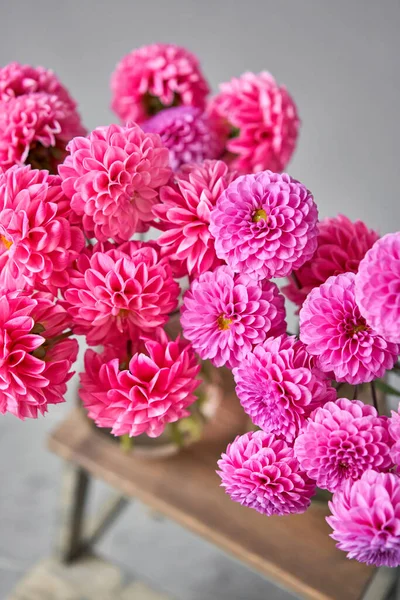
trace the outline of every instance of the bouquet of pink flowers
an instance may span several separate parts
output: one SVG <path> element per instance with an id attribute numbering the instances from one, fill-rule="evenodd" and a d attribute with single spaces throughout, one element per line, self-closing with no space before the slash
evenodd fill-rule
<path id="1" fill-rule="evenodd" d="M 188 417 L 198 398 L 200 359 L 232 371 L 238 399 L 255 428 L 231 442 L 218 464 L 223 487 L 233 500 L 269 516 L 305 512 L 317 487 L 333 492 L 328 520 L 339 548 L 363 563 L 396 567 L 400 562 L 400 414 L 379 415 L 376 391 L 387 371 L 397 368 L 400 349 L 400 232 L 380 237 L 360 221 L 352 222 L 342 215 L 320 221 L 313 196 L 306 186 L 283 172 L 295 148 L 299 130 L 298 112 L 289 92 L 268 73 L 246 73 L 223 84 L 213 99 L 196 57 L 183 48 L 168 44 L 156 44 L 135 50 L 121 60 L 112 77 L 112 107 L 122 123 L 99 127 L 87 135 L 70 94 L 51 71 L 13 63 L 0 69 L 0 334 L 2 342 L 0 373 L 0 410 L 24 419 L 46 413 L 48 405 L 63 402 L 79 348 L 74 335 L 85 337 L 87 348 L 79 395 L 87 413 L 97 426 L 125 439 L 144 434 L 154 438 Z M 284 293 L 299 308 L 299 336 L 287 334 Z M 182 333 L 172 337 L 168 325 L 173 315 L 179 314 Z M 371 405 L 357 399 L 361 384 L 370 384 Z M 343 383 L 354 385 L 354 399 L 339 397 Z M 142 237 L 151 228 L 161 233 L 155 241 Z M 289 278 L 281 292 L 272 279 Z"/>

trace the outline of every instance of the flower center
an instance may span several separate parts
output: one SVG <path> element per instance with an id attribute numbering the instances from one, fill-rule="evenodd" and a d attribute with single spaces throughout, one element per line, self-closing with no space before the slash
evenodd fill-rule
<path id="1" fill-rule="evenodd" d="M 233 319 L 225 316 L 225 315 L 222 314 L 218 317 L 217 322 L 219 330 L 228 330 L 233 321 Z"/>
<path id="2" fill-rule="evenodd" d="M 356 334 L 363 331 L 368 331 L 369 329 L 368 325 L 366 323 L 364 324 L 360 324 L 354 327 L 353 330 L 353 334 Z"/>
<path id="3" fill-rule="evenodd" d="M 259 221 L 263 220 L 267 222 L 268 220 L 268 216 L 265 210 L 261 208 L 259 208 L 254 212 L 252 216 L 252 220 L 254 223 L 258 223 Z"/>
<path id="4" fill-rule="evenodd" d="M 6 249 L 7 250 L 9 250 L 13 243 L 12 241 L 5 236 L 4 235 L 0 235 L 0 243 L 2 243 Z"/>

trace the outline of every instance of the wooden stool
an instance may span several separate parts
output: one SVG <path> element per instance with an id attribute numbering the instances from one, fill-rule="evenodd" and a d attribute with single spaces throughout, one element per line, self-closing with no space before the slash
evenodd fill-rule
<path id="1" fill-rule="evenodd" d="M 79 409 L 75 409 L 50 437 L 49 448 L 66 461 L 62 498 L 62 520 L 58 544 L 58 554 L 64 562 L 74 561 L 90 549 L 114 520 L 130 498 L 137 498 L 152 508 L 215 544 L 267 578 L 303 598 L 315 600 L 382 600 L 394 585 L 396 569 L 375 569 L 346 558 L 345 554 L 335 548 L 335 542 L 329 537 L 330 529 L 325 520 L 328 509 L 325 504 L 314 503 L 305 514 L 283 517 L 266 517 L 231 501 L 220 486 L 220 481 L 215 472 L 220 454 L 243 427 L 244 413 L 233 393 L 227 393 L 212 423 L 206 426 L 203 439 L 172 458 L 147 460 L 123 452 L 117 443 L 93 428 Z M 86 507 L 90 482 L 93 477 L 105 481 L 117 492 L 100 512 L 89 531 L 86 526 Z"/>

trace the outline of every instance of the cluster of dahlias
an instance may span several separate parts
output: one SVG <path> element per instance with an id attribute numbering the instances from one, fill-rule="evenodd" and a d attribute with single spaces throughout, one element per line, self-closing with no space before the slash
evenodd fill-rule
<path id="1" fill-rule="evenodd" d="M 189 416 L 199 383 L 200 359 L 232 371 L 240 404 L 254 424 L 254 430 L 234 439 L 220 459 L 218 473 L 230 498 L 269 516 L 305 512 L 318 485 L 332 493 L 330 524 L 339 547 L 358 560 L 374 565 L 400 565 L 400 412 L 388 417 L 379 415 L 375 391 L 385 373 L 396 368 L 400 347 L 400 232 L 381 237 L 363 223 L 340 216 L 318 222 L 318 211 L 312 195 L 305 185 L 282 172 L 295 149 L 299 126 L 296 106 L 288 93 L 269 73 L 247 74 L 222 85 L 216 97 L 208 99 L 209 88 L 196 58 L 189 51 L 171 44 L 157 44 L 138 49 L 123 58 L 112 77 L 112 107 L 123 123 L 99 127 L 86 135 L 71 97 L 52 72 L 14 63 L 0 70 L 0 335 L 3 341 L 0 369 L 0 410 L 23 418 L 45 413 L 48 405 L 63 401 L 79 345 L 72 335 L 83 335 L 88 346 L 79 394 L 90 419 L 116 436 L 160 436 L 167 426 Z M 299 307 L 300 336 L 287 334 L 285 300 L 273 278 L 289 278 L 282 292 Z M 173 338 L 167 333 L 172 315 L 179 315 L 183 335 Z M 357 399 L 360 384 L 371 384 L 371 406 Z M 342 383 L 354 386 L 354 399 L 339 397 Z M 156 240 L 144 241 L 142 235 L 152 227 L 161 233 Z"/>

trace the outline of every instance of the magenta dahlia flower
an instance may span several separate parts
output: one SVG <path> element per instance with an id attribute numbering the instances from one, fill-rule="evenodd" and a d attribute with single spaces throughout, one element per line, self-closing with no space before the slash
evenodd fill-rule
<path id="1" fill-rule="evenodd" d="M 312 196 L 306 187 L 286 174 L 278 174 L 266 171 L 255 175 L 247 175 L 236 178 L 220 196 L 211 214 L 210 232 L 214 236 L 217 256 L 225 260 L 234 271 L 246 273 L 258 279 L 287 276 L 292 270 L 297 269 L 312 257 L 317 246 L 317 230 L 318 212 Z"/>
<path id="2" fill-rule="evenodd" d="M 277 515 L 298 514 L 306 511 L 315 492 L 315 485 L 301 469 L 291 447 L 284 441 L 262 431 L 255 431 L 239 436 L 228 446 L 226 451 L 218 462 L 219 469 L 218 474 L 222 481 L 221 485 L 232 500 L 268 516 Z"/>
<path id="3" fill-rule="evenodd" d="M 91 350 L 87 351 L 85 357 L 85 372 L 80 375 L 81 381 L 80 396 L 90 418 L 94 420 L 98 427 L 110 428 L 115 436 L 125 435 L 136 436 L 145 433 L 151 437 L 158 437 L 164 430 L 166 425 L 189 415 L 187 409 L 196 399 L 194 392 L 200 383 L 196 377 L 199 372 L 200 367 L 190 346 L 178 338 L 174 341 L 170 340 L 164 331 L 159 330 L 155 340 L 144 340 L 142 349 L 121 362 L 120 357 L 110 358 L 110 350 L 100 355 Z"/>
<path id="4" fill-rule="evenodd" d="M 147 230 L 152 219 L 152 207 L 158 200 L 158 188 L 168 181 L 171 171 L 168 165 L 168 150 L 164 148 L 158 135 L 143 132 L 139 126 L 122 127 L 115 125 L 97 128 L 86 137 L 79 137 L 72 140 L 68 146 L 70 154 L 59 168 L 64 192 L 71 201 L 71 208 L 77 215 L 82 216 L 84 231 L 89 238 L 96 237 L 100 242 L 111 238 L 118 242 L 128 241 L 135 232 Z"/>
<path id="5" fill-rule="evenodd" d="M 371 381 L 384 375 L 385 371 L 393 367 L 397 359 L 400 349 L 398 345 L 388 342 L 373 329 L 369 325 L 361 314 L 355 299 L 355 273 L 346 273 L 336 276 L 332 276 L 318 288 L 314 288 L 307 297 L 300 312 L 300 338 L 306 345 L 309 353 L 318 357 L 322 371 L 329 373 L 333 372 L 337 381 L 345 382 L 355 385 Z"/>
<path id="6" fill-rule="evenodd" d="M 306 352 L 303 344 L 293 336 L 285 335 L 275 338 L 269 338 L 264 343 L 257 345 L 233 371 L 236 384 L 236 393 L 245 411 L 250 417 L 253 423 L 266 432 L 283 438 L 289 443 L 293 442 L 313 410 L 327 402 L 335 399 L 336 393 L 326 376 L 321 372 L 315 362 Z"/>
<path id="7" fill-rule="evenodd" d="M 220 85 L 220 91 L 211 101 L 209 107 L 210 116 L 219 126 L 226 139 L 226 152 L 225 159 L 242 174 L 252 173 L 268 169 L 277 172 L 284 170 L 290 159 L 296 146 L 300 123 L 295 103 L 284 86 L 279 86 L 271 74 L 264 72 L 257 74 L 248 72 L 239 77 Z"/>
<path id="8" fill-rule="evenodd" d="M 391 436 L 393 444 L 391 450 L 391 456 L 394 464 L 399 468 L 400 466 L 400 412 L 392 411 L 392 415 L 389 421 L 389 432 Z"/>
<path id="9" fill-rule="evenodd" d="M 220 139 L 207 117 L 199 108 L 188 106 L 181 106 L 167 109 L 160 112 L 143 124 L 142 128 L 146 132 L 159 134 L 163 144 L 169 151 L 170 166 L 175 172 L 184 164 L 193 163 L 197 164 L 207 159 L 215 159 L 221 154 L 222 146 Z"/>
<path id="10" fill-rule="evenodd" d="M 33 170 L 28 166 L 11 168 L 0 176 L 0 285 L 3 291 L 36 287 L 40 284 L 64 288 L 69 282 L 67 269 L 77 257 L 84 246 L 83 233 L 76 227 L 72 227 L 68 221 L 58 213 L 58 207 L 62 197 L 62 192 L 58 178 L 50 176 L 46 170 Z"/>
<path id="11" fill-rule="evenodd" d="M 190 52 L 184 48 L 171 44 L 162 44 L 158 43 L 141 47 L 124 56 L 118 64 L 112 76 L 111 83 L 112 95 L 112 108 L 122 121 L 133 121 L 140 123 L 162 110 L 169 107 L 182 105 L 199 107 L 204 110 L 206 97 L 209 92 L 209 87 L 200 69 L 198 59 Z"/>
<path id="12" fill-rule="evenodd" d="M 210 213 L 216 203 L 217 199 L 235 177 L 229 170 L 223 161 L 207 161 L 200 165 L 186 165 L 170 184 L 161 188 L 160 193 L 160 203 L 153 206 L 153 213 L 159 220 L 157 227 L 164 231 L 158 239 L 163 254 L 168 256 L 175 275 L 181 277 L 187 274 L 193 277 L 197 277 L 205 271 L 213 270 L 223 262 L 215 256 L 214 239 L 209 231 Z"/>
<path id="13" fill-rule="evenodd" d="M 35 67 L 28 65 L 24 65 L 17 62 L 11 62 L 0 69 L 0 101 L 5 102 L 16 97 L 40 92 L 44 92 L 50 95 L 57 96 L 61 101 L 72 109 L 76 109 L 76 103 L 70 95 L 68 91 L 55 74 L 54 72 L 43 67 Z"/>
<path id="14" fill-rule="evenodd" d="M 225 365 L 231 368 L 241 363 L 256 344 L 265 340 L 267 336 L 278 335 L 286 330 L 284 300 L 275 284 L 268 281 L 258 282 L 245 275 L 235 275 L 228 266 L 219 266 L 214 271 L 204 273 L 191 283 L 190 289 L 184 295 L 181 320 L 184 336 L 192 342 L 194 348 L 202 359 L 210 359 L 213 364 L 218 367 Z"/>
<path id="15" fill-rule="evenodd" d="M 94 252 L 91 257 L 86 254 L 79 256 L 76 272 L 70 274 L 71 284 L 64 293 L 66 304 L 73 319 L 75 333 L 86 335 L 87 342 L 91 345 L 111 343 L 116 339 L 134 337 L 138 334 L 138 328 L 148 331 L 162 325 L 167 321 L 169 313 L 178 306 L 179 285 L 173 280 L 170 266 L 166 260 L 160 259 L 156 251 L 149 247 L 137 248 L 134 243 L 130 248 L 130 256 L 125 252 L 114 250 Z"/>
<path id="16" fill-rule="evenodd" d="M 29 296 L 19 292 L 9 292 L 0 296 L 0 333 L 1 345 L 0 378 L 0 410 L 2 414 L 9 412 L 21 419 L 28 417 L 37 418 L 38 414 L 44 414 L 47 410 L 48 405 L 63 402 L 66 389 L 66 383 L 72 376 L 70 369 L 77 356 L 78 345 L 76 340 L 63 339 L 64 330 L 69 324 L 68 316 L 59 304 L 55 303 L 51 295 L 40 293 Z"/>
<path id="17" fill-rule="evenodd" d="M 400 344 L 400 232 L 388 234 L 376 242 L 372 248 L 361 262 L 356 279 L 356 298 L 362 314 L 374 330 L 388 341 Z"/>
<path id="18" fill-rule="evenodd" d="M 361 221 L 353 222 L 343 215 L 339 215 L 335 218 L 328 218 L 318 223 L 317 249 L 312 258 L 301 267 L 293 273 L 293 278 L 289 277 L 289 285 L 282 288 L 283 293 L 292 301 L 300 307 L 311 290 L 323 283 L 331 276 L 347 272 L 357 272 L 359 264 L 367 252 L 379 237 L 378 233 L 370 229 Z"/>
<path id="19" fill-rule="evenodd" d="M 388 429 L 389 421 L 386 417 L 380 417 L 374 407 L 367 405 L 360 401 L 342 398 L 334 402 L 327 403 L 313 412 L 297 438 L 294 445 L 295 454 L 303 470 L 316 482 L 317 486 L 333 492 L 342 487 L 347 479 L 358 480 L 367 469 L 372 469 L 376 471 L 387 471 L 393 466 L 390 454 L 391 441 Z"/>
<path id="20" fill-rule="evenodd" d="M 343 489 L 335 493 L 332 502 L 328 503 L 333 516 L 327 517 L 327 521 L 333 530 L 331 537 L 338 542 L 337 547 L 347 553 L 348 558 L 371 565 L 379 566 L 397 567 L 400 563 L 400 479 L 397 475 L 389 473 L 379 473 L 372 470 L 367 470 L 358 481 L 347 480 Z"/>
<path id="21" fill-rule="evenodd" d="M 65 103 L 56 96 L 42 92 L 16 97 L 3 104 L 0 113 L 0 170 L 5 170 L 14 165 L 29 164 L 35 168 L 46 169 L 52 173 L 57 173 L 57 167 L 64 159 L 66 155 L 66 145 L 74 136 L 85 135 L 85 130 L 81 123 L 79 115 L 74 108 Z"/>

